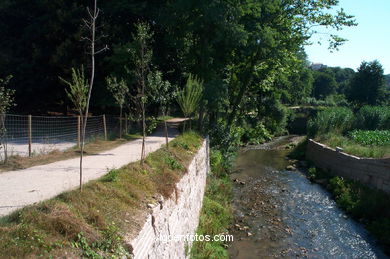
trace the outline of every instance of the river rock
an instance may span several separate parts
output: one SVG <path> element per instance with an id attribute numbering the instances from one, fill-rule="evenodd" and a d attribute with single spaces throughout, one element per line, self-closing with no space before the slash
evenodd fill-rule
<path id="1" fill-rule="evenodd" d="M 288 165 L 286 168 L 286 170 L 293 171 L 297 169 L 292 165 Z"/>

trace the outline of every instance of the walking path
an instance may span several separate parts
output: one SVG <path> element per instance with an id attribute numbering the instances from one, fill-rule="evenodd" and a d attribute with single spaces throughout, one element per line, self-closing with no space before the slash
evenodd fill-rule
<path id="1" fill-rule="evenodd" d="M 0 174 L 0 217 L 10 213 L 25 206 L 30 205 L 48 199 L 52 198 L 65 191 L 72 190 L 79 186 L 79 158 L 60 161 L 45 165 L 37 166 L 17 171 L 13 171 L 5 172 Z M 141 149 L 142 139 L 129 142 L 111 150 L 100 153 L 95 155 L 85 156 L 83 160 L 83 183 L 96 179 L 106 174 L 110 169 L 119 168 L 129 163 L 139 160 L 141 156 Z M 160 148 L 162 144 L 165 144 L 165 137 L 161 130 L 146 138 L 146 152 L 147 154 Z M 170 125 L 169 133 L 169 140 L 172 140 L 178 133 L 175 127 L 175 123 L 182 121 L 182 119 L 173 119 L 168 121 Z"/>

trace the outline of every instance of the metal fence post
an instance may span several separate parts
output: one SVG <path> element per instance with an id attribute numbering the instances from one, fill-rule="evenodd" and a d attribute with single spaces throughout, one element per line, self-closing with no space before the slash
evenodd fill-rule
<path id="1" fill-rule="evenodd" d="M 125 116 L 125 134 L 128 134 L 128 118 L 126 113 Z"/>
<path id="2" fill-rule="evenodd" d="M 81 135 L 81 118 L 79 115 L 77 118 L 77 145 L 80 149 Z"/>
<path id="3" fill-rule="evenodd" d="M 28 115 L 28 147 L 29 157 L 31 157 L 32 153 L 32 116 L 30 115 Z"/>
<path id="4" fill-rule="evenodd" d="M 107 132 L 106 117 L 104 113 L 103 115 L 103 122 L 104 136 L 106 142 L 107 140 Z"/>

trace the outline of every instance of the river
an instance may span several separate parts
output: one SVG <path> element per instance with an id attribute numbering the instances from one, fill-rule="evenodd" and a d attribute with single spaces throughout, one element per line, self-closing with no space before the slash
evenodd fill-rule
<path id="1" fill-rule="evenodd" d="M 293 257 L 314 258 L 387 258 L 361 224 L 349 218 L 344 212 L 339 209 L 329 193 L 321 185 L 311 183 L 299 169 L 287 171 L 286 168 L 290 162 L 286 159 L 287 151 L 283 146 L 291 141 L 290 137 L 282 137 L 271 143 L 243 149 L 239 154 L 236 162 L 235 171 L 231 176 L 234 182 L 234 196 L 233 207 L 235 218 L 234 224 L 230 232 L 234 235 L 234 242 L 230 243 L 229 252 L 230 257 L 246 259 L 257 258 Z"/>

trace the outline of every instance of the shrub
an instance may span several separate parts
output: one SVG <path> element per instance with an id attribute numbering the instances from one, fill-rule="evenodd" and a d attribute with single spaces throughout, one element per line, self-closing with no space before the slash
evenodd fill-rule
<path id="1" fill-rule="evenodd" d="M 352 127 L 354 120 L 354 115 L 351 109 L 343 107 L 331 107 L 333 108 L 328 108 L 318 113 L 314 119 L 309 120 L 307 127 L 308 135 L 311 137 L 331 132 L 334 133 L 338 133 L 342 134 L 350 130 Z"/>
<path id="2" fill-rule="evenodd" d="M 226 122 L 220 119 L 213 128 L 209 131 L 210 137 L 210 146 L 215 149 L 218 149 L 221 153 L 223 157 L 223 160 L 227 167 L 230 167 L 234 160 L 236 154 L 241 143 L 242 136 L 244 131 L 241 127 L 231 126 L 226 125 Z"/>
<path id="3" fill-rule="evenodd" d="M 258 124 L 254 127 L 246 127 L 241 139 L 243 143 L 254 144 L 260 144 L 271 139 L 272 138 L 272 134 L 268 131 L 262 123 L 256 123 Z"/>
<path id="4" fill-rule="evenodd" d="M 390 129 L 390 107 L 378 106 L 363 106 L 359 111 L 357 114 L 356 119 L 356 128 L 368 130 L 384 129 L 385 130 Z"/>
<path id="5" fill-rule="evenodd" d="M 377 130 L 371 131 L 359 130 L 355 130 L 349 133 L 349 137 L 360 144 L 365 145 L 372 145 L 381 146 L 390 144 L 390 130 Z"/>

